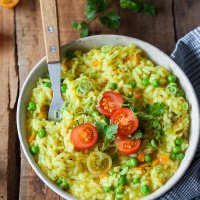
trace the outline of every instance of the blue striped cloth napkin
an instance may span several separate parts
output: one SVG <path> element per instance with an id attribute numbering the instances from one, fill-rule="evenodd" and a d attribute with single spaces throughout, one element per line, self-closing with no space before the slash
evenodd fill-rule
<path id="1" fill-rule="evenodd" d="M 192 84 L 196 92 L 199 103 L 200 103 L 200 26 L 194 30 L 190 32 L 185 36 L 178 41 L 176 47 L 174 51 L 171 55 L 171 57 L 182 69 L 188 77 Z M 191 165 L 186 173 L 182 179 L 167 193 L 158 200 L 200 200 L 200 143 L 197 151 L 196 155 Z M 200 119 L 192 119 L 195 120 L 200 120 Z"/>

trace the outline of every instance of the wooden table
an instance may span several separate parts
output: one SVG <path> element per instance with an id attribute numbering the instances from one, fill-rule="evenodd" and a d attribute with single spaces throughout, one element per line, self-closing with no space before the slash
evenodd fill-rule
<path id="1" fill-rule="evenodd" d="M 38 0 L 22 0 L 15 10 L 4 9 L 0 8 L 0 83 L 1 90 L 0 99 L 1 106 L 0 107 L 0 199 L 7 199 L 12 200 L 19 199 L 24 200 L 35 199 L 41 200 L 62 199 L 44 184 L 42 182 L 33 171 L 27 161 L 23 153 L 20 149 L 20 145 L 18 139 L 16 127 L 16 104 L 19 91 L 26 77 L 31 69 L 35 64 L 39 60 L 45 55 L 40 10 Z M 107 29 L 101 26 L 99 22 L 95 22 L 91 27 L 91 35 L 97 34 L 110 33 L 125 35 L 141 39 L 150 43 L 156 46 L 168 54 L 172 52 L 178 39 L 196 27 L 200 24 L 200 0 L 151 0 L 157 6 L 158 14 L 154 17 L 145 16 L 143 13 L 135 14 L 129 11 L 122 11 L 116 4 L 112 7 L 122 15 L 122 26 L 119 30 L 113 31 Z M 78 33 L 71 28 L 69 24 L 74 20 L 80 20 L 83 18 L 84 0 L 58 0 L 61 45 L 78 38 Z"/>

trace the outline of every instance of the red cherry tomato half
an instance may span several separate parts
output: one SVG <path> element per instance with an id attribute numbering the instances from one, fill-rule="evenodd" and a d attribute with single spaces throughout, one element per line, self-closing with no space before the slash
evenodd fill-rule
<path id="1" fill-rule="evenodd" d="M 115 144 L 117 145 L 119 153 L 127 155 L 135 153 L 139 150 L 141 144 L 141 140 L 140 139 L 136 140 L 135 140 L 128 138 L 122 138 L 118 137 L 117 139 L 116 137 Z"/>
<path id="2" fill-rule="evenodd" d="M 128 108 L 123 108 L 116 110 L 111 116 L 111 123 L 113 124 L 117 124 L 118 126 L 118 135 L 122 136 L 126 136 L 135 132 L 138 127 L 139 123 L 137 116 L 135 116 L 132 110 Z"/>
<path id="3" fill-rule="evenodd" d="M 71 141 L 75 147 L 76 149 L 83 150 L 91 148 L 97 141 L 98 137 L 98 134 L 96 129 L 93 125 L 89 124 L 83 124 L 73 129 L 71 133 Z"/>
<path id="4" fill-rule="evenodd" d="M 111 116 L 115 110 L 122 108 L 122 103 L 123 105 L 124 100 L 123 96 L 119 93 L 111 91 L 109 91 L 104 93 L 102 99 L 100 100 L 100 104 L 98 109 L 100 113 L 106 116 Z"/>

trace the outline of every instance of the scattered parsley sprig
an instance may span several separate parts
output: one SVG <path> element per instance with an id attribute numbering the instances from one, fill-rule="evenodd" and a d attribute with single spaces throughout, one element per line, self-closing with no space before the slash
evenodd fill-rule
<path id="1" fill-rule="evenodd" d="M 100 22 L 108 28 L 111 29 L 117 29 L 120 27 L 121 21 L 121 17 L 117 12 L 113 11 L 109 11 L 109 9 L 111 5 L 114 0 L 87 0 L 86 3 L 84 15 L 85 15 L 86 19 L 80 22 L 72 22 L 71 25 L 73 28 L 80 31 L 80 37 L 85 37 L 89 35 L 89 30 L 90 22 L 91 24 L 94 20 L 99 19 Z M 149 3 L 145 3 L 133 0 L 118 0 L 121 8 L 124 9 L 130 10 L 134 12 L 138 12 L 142 10 L 144 11 L 146 15 L 151 16 L 155 16 L 156 14 L 156 10 L 155 6 Z"/>
<path id="2" fill-rule="evenodd" d="M 115 124 L 109 124 L 109 125 L 105 123 L 101 122 L 96 122 L 96 127 L 101 138 L 102 138 L 103 144 L 100 149 L 100 150 L 104 152 L 104 151 L 108 149 L 108 148 L 115 147 L 115 144 L 111 143 L 115 140 L 115 136 L 117 132 L 118 126 Z"/>

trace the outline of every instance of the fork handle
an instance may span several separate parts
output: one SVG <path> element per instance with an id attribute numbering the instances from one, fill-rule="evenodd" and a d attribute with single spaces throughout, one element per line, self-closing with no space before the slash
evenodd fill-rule
<path id="1" fill-rule="evenodd" d="M 57 5 L 57 0 L 40 0 L 41 12 L 42 17 L 43 31 L 44 35 L 46 52 L 47 58 L 47 62 L 50 63 L 60 62 L 60 47 L 58 29 L 58 24 Z"/>

